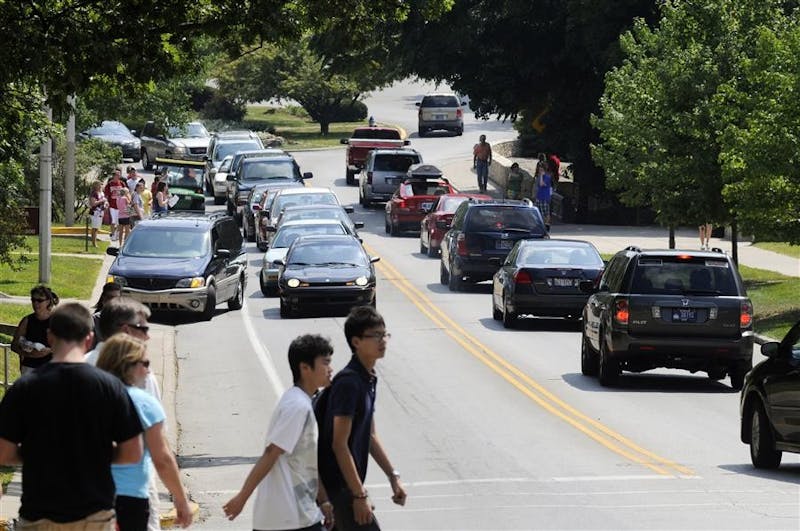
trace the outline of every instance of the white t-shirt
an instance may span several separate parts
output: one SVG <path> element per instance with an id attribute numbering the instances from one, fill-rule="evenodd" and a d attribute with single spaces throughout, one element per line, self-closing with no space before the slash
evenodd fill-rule
<path id="1" fill-rule="evenodd" d="M 318 488 L 317 448 L 318 430 L 310 396 L 297 386 L 292 386 L 281 397 L 271 418 L 266 439 L 266 447 L 273 443 L 284 451 L 271 470 L 258 486 L 254 507 L 253 528 L 261 530 L 279 530 L 305 528 L 322 521 L 323 516 L 316 503 Z"/>

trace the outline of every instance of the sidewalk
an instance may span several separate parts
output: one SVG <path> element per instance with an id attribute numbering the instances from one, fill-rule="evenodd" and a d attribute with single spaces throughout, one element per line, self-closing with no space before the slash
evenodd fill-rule
<path id="1" fill-rule="evenodd" d="M 552 224 L 551 237 L 556 238 L 560 237 L 585 240 L 594 244 L 601 253 L 614 253 L 632 244 L 645 249 L 668 249 L 669 233 L 667 228 L 656 226 L 629 226 Z M 800 260 L 784 255 L 761 249 L 752 245 L 748 242 L 739 242 L 738 249 L 739 262 L 746 266 L 774 271 L 789 276 L 800 277 Z M 466 192 L 478 192 L 477 181 L 472 165 L 472 160 L 467 158 L 445 161 L 437 166 L 457 189 Z M 676 232 L 676 249 L 699 249 L 700 245 L 696 228 L 679 228 Z M 728 253 L 732 253 L 732 245 L 729 240 L 718 238 L 711 238 L 711 246 L 719 248 Z M 490 179 L 487 192 L 494 197 L 502 197 L 502 190 Z"/>

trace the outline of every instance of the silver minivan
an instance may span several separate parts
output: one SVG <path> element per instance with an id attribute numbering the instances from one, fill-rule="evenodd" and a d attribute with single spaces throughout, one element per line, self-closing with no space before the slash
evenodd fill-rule
<path id="1" fill-rule="evenodd" d="M 446 130 L 454 132 L 458 135 L 463 135 L 463 111 L 462 107 L 465 103 L 461 101 L 455 94 L 449 93 L 432 93 L 424 96 L 421 102 L 415 104 L 419 107 L 418 116 L 418 136 L 423 137 L 427 132 L 435 130 Z"/>
<path id="2" fill-rule="evenodd" d="M 417 150 L 405 148 L 407 149 L 380 149 L 372 150 L 368 155 L 363 169 L 359 177 L 359 200 L 362 206 L 367 207 L 377 201 L 386 201 L 390 199 L 395 191 L 407 176 L 407 172 L 410 166 L 421 163 L 423 158 Z"/>

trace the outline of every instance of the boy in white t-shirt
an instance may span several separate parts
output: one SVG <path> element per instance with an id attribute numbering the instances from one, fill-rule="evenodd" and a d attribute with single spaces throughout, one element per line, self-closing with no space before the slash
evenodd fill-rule
<path id="1" fill-rule="evenodd" d="M 286 530 L 320 531 L 333 527 L 332 506 L 319 480 L 317 461 L 318 428 L 312 405 L 312 397 L 317 390 L 330 384 L 332 375 L 331 360 L 333 349 L 329 341 L 318 335 L 307 334 L 295 338 L 289 346 L 288 357 L 294 385 L 282 395 L 271 417 L 267 434 L 265 451 L 250 471 L 240 491 L 222 507 L 226 515 L 231 521 L 239 515 L 253 491 L 258 487 L 253 516 L 253 529 L 257 531 Z"/>

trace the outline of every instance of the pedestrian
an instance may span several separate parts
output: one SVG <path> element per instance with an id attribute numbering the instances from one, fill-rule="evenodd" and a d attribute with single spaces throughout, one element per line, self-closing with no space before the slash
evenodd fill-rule
<path id="1" fill-rule="evenodd" d="M 118 238 L 118 234 L 119 212 L 117 202 L 120 193 L 126 186 L 121 179 L 121 173 L 119 169 L 115 169 L 112 176 L 106 184 L 104 190 L 104 194 L 108 201 L 111 223 L 111 235 L 110 239 L 115 242 Z"/>
<path id="2" fill-rule="evenodd" d="M 153 198 L 153 206 L 155 206 L 155 198 L 157 191 L 158 184 L 162 178 L 162 170 L 157 168 L 154 172 L 154 178 L 152 184 L 151 182 L 150 191 Z"/>
<path id="3" fill-rule="evenodd" d="M 259 530 L 306 530 L 323 531 L 323 526 L 330 530 L 333 525 L 333 511 L 324 489 L 320 486 L 317 462 L 318 456 L 318 428 L 312 405 L 312 397 L 320 388 L 330 384 L 332 371 L 330 364 L 333 348 L 327 339 L 319 335 L 305 334 L 294 339 L 289 346 L 288 359 L 294 385 L 282 395 L 271 417 L 267 432 L 265 450 L 248 475 L 240 491 L 222 507 L 229 520 L 236 518 L 253 492 L 257 488 L 253 514 L 253 528 Z"/>
<path id="4" fill-rule="evenodd" d="M 134 464 L 112 464 L 112 474 L 116 489 L 115 508 L 119 531 L 146 531 L 150 517 L 149 488 L 152 478 L 153 467 L 171 495 L 176 513 L 175 524 L 186 528 L 192 523 L 192 513 L 185 490 L 181 483 L 177 463 L 165 436 L 164 423 L 166 416 L 160 401 L 140 388 L 150 373 L 145 341 L 121 332 L 113 336 L 104 343 L 97 361 L 97 367 L 118 378 L 124 385 L 135 406 L 144 430 L 144 451 L 141 459 Z"/>
<path id="5" fill-rule="evenodd" d="M 130 207 L 132 200 L 130 192 L 126 187 L 119 191 L 119 197 L 117 198 L 119 231 L 119 248 L 122 248 L 123 244 L 131 229 L 131 214 Z"/>
<path id="6" fill-rule="evenodd" d="M 94 181 L 91 187 L 91 191 L 88 199 L 89 205 L 89 210 L 91 217 L 91 239 L 93 247 L 97 247 L 97 234 L 102 225 L 105 209 L 108 208 L 108 202 L 103 191 L 103 184 L 99 181 Z"/>
<path id="7" fill-rule="evenodd" d="M 15 331 L 9 347 L 20 356 L 20 373 L 24 375 L 49 362 L 52 358 L 52 352 L 47 333 L 50 323 L 50 318 L 55 307 L 59 302 L 59 297 L 52 289 L 44 285 L 38 285 L 30 290 L 31 303 L 33 312 L 22 318 Z"/>
<path id="8" fill-rule="evenodd" d="M 489 167 L 492 161 L 492 154 L 491 145 L 486 142 L 486 135 L 480 135 L 478 144 L 476 144 L 473 150 L 474 160 L 478 183 L 479 192 L 486 192 L 488 183 L 488 177 Z"/>
<path id="9" fill-rule="evenodd" d="M 522 172 L 518 163 L 514 162 L 510 167 L 506 185 L 506 199 L 521 199 L 521 192 L 523 176 Z"/>
<path id="10" fill-rule="evenodd" d="M 548 161 L 550 165 L 552 181 L 554 190 L 556 188 L 560 180 L 561 162 L 560 158 L 555 154 L 549 154 Z"/>
<path id="11" fill-rule="evenodd" d="M 135 189 L 131 197 L 131 202 L 128 208 L 129 209 L 131 230 L 139 221 L 145 218 L 144 201 L 142 195 L 145 189 L 144 182 L 136 182 Z"/>
<path id="12" fill-rule="evenodd" d="M 95 349 L 99 342 L 103 341 L 104 337 L 100 329 L 100 319 L 101 313 L 104 307 L 110 300 L 121 296 L 122 290 L 122 285 L 116 282 L 111 282 L 104 284 L 99 298 L 93 308 L 95 310 L 92 316 L 93 318 L 93 334 L 94 332 L 93 342 L 91 348 Z"/>
<path id="13" fill-rule="evenodd" d="M 157 190 L 154 201 L 153 210 L 154 213 L 167 212 L 169 207 L 168 201 L 169 201 L 167 186 L 166 182 L 159 181 L 157 186 Z"/>
<path id="14" fill-rule="evenodd" d="M 713 228 L 712 224 L 708 223 L 704 223 L 698 226 L 699 232 L 699 237 L 701 245 L 701 250 L 710 250 L 710 239 Z"/>
<path id="15" fill-rule="evenodd" d="M 111 463 L 130 464 L 138 462 L 143 455 L 142 426 L 135 408 L 124 386 L 118 379 L 83 362 L 83 356 L 92 339 L 92 320 L 88 309 L 77 303 L 68 303 L 56 308 L 50 319 L 48 336 L 53 352 L 52 361 L 34 372 L 23 376 L 7 389 L 0 406 L 0 465 L 22 464 L 22 493 L 17 530 L 96 530 L 111 531 L 115 529 L 114 499 L 115 491 L 111 470 Z"/>
<path id="16" fill-rule="evenodd" d="M 345 336 L 353 355 L 348 365 L 333 378 L 324 411 L 317 411 L 320 424 L 319 453 L 320 478 L 333 505 L 337 531 L 364 530 L 380 530 L 364 483 L 370 454 L 388 478 L 392 491 L 392 501 L 401 506 L 405 504 L 406 496 L 399 474 L 393 467 L 380 441 L 373 417 L 375 406 L 377 377 L 375 369 L 376 362 L 384 357 L 389 337 L 382 317 L 372 306 L 360 306 L 351 311 L 344 324 Z"/>
<path id="17" fill-rule="evenodd" d="M 546 229 L 550 231 L 550 204 L 552 193 L 552 180 L 548 168 L 549 164 L 545 159 L 544 163 L 537 165 L 537 172 L 535 185 L 536 195 L 535 193 L 536 205 L 539 209 L 545 223 Z"/>
<path id="18" fill-rule="evenodd" d="M 126 170 L 127 175 L 126 184 L 130 192 L 133 193 L 136 185 L 140 179 L 137 173 L 135 168 L 132 166 L 128 166 Z"/>
<path id="19" fill-rule="evenodd" d="M 142 190 L 140 194 L 143 201 L 144 218 L 147 219 L 151 216 L 152 208 L 153 195 L 150 188 L 147 187 L 144 179 L 142 178 L 139 182 L 142 186 Z"/>

